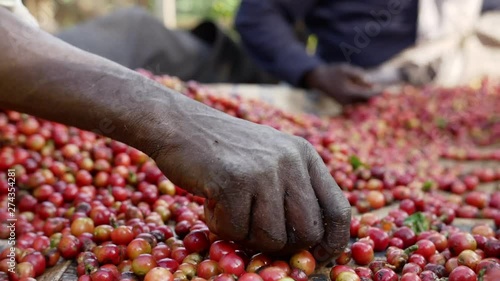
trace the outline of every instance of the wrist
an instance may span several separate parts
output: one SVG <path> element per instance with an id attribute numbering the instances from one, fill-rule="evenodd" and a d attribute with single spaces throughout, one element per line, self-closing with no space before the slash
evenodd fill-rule
<path id="1" fill-rule="evenodd" d="M 126 120 L 116 122 L 119 124 L 123 121 L 126 135 L 120 136 L 128 144 L 144 152 L 154 160 L 156 160 L 158 154 L 163 154 L 167 153 L 174 147 L 176 147 L 175 141 L 179 139 L 178 130 L 182 121 L 181 115 L 183 106 L 188 98 L 179 93 L 159 85 L 150 90 L 154 91 L 151 96 L 141 97 L 135 102 L 138 106 L 133 111 Z"/>
<path id="2" fill-rule="evenodd" d="M 306 88 L 313 89 L 322 90 L 322 80 L 324 69 L 324 67 L 325 66 L 321 65 L 305 73 L 303 77 L 303 83 Z"/>

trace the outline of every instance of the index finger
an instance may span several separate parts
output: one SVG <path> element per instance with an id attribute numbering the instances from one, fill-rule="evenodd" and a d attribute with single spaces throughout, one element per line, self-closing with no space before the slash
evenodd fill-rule
<path id="1" fill-rule="evenodd" d="M 343 194 L 340 188 L 330 174 L 320 157 L 316 153 L 311 158 L 309 170 L 312 185 L 319 203 L 321 209 L 324 227 L 324 236 L 322 242 L 314 247 L 312 253 L 316 260 L 320 263 L 328 262 L 334 257 L 338 256 L 348 244 L 350 235 L 351 208 L 348 201 Z"/>
<path id="2" fill-rule="evenodd" d="M 356 66 L 344 64 L 340 66 L 340 70 L 345 74 L 351 84 L 356 85 L 360 87 L 367 88 L 371 88 L 375 85 L 370 81 L 369 77 L 370 77 L 364 69 Z"/>
<path id="3" fill-rule="evenodd" d="M 380 88 L 375 86 L 370 88 L 366 88 L 351 84 L 348 81 L 344 89 L 345 89 L 345 93 L 347 97 L 348 103 L 352 104 L 359 103 L 363 103 L 368 101 L 369 100 L 373 97 L 378 95 L 382 92 Z"/>

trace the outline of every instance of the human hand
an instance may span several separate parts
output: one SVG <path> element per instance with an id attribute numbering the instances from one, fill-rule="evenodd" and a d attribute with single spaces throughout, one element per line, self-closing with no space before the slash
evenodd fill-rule
<path id="1" fill-rule="evenodd" d="M 322 65 L 316 68 L 305 75 L 304 80 L 305 84 L 310 88 L 319 90 L 333 98 L 338 102 L 343 105 L 367 101 L 370 98 L 380 93 L 380 89 L 375 85 L 369 82 L 367 75 L 361 68 L 346 64 L 335 64 L 331 65 Z"/>
<path id="2" fill-rule="evenodd" d="M 152 157 L 171 181 L 197 195 L 207 198 L 205 205 L 205 214 L 206 222 L 212 232 L 224 239 L 236 241 L 250 248 L 276 254 L 288 253 L 320 244 L 320 253 L 316 258 L 324 261 L 340 253 L 348 243 L 351 212 L 350 205 L 333 179 L 320 157 L 310 144 L 303 139 L 285 134 L 269 127 L 234 118 L 198 103 L 191 103 L 183 106 L 184 118 L 178 121 L 177 132 L 168 132 L 169 138 Z"/>
<path id="3" fill-rule="evenodd" d="M 349 204 L 315 150 L 303 139 L 285 134 L 271 128 L 235 118 L 190 99 L 134 72 L 109 61 L 75 48 L 40 30 L 33 30 L 30 37 L 19 36 L 24 24 L 0 7 L 0 32 L 6 40 L 0 40 L 0 61 L 8 62 L 0 66 L 0 103 L 3 107 L 95 132 L 128 144 L 149 154 L 171 181 L 195 194 L 206 197 L 206 221 L 210 229 L 222 238 L 236 241 L 258 250 L 275 253 L 285 253 L 319 244 L 318 257 L 324 260 L 341 252 L 348 242 L 351 213 Z M 25 52 L 19 57 L 17 49 L 10 46 L 12 41 Z"/>

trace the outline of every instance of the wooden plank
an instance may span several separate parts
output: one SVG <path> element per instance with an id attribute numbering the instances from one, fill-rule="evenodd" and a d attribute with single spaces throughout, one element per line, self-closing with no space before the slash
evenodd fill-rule
<path id="1" fill-rule="evenodd" d="M 495 229 L 495 224 L 493 219 L 473 219 L 459 218 L 455 218 L 452 224 L 452 225 L 456 226 L 465 231 L 470 231 L 471 227 L 472 227 L 478 224 L 486 224 L 490 226 L 494 229 Z"/>
<path id="2" fill-rule="evenodd" d="M 46 270 L 44 274 L 36 279 L 39 281 L 50 281 L 65 280 L 63 281 L 77 280 L 76 272 L 75 270 L 74 279 L 67 279 L 65 278 L 61 279 L 64 273 L 72 263 L 72 261 L 66 261 L 59 263 L 53 267 Z"/>
<path id="3" fill-rule="evenodd" d="M 163 21 L 165 26 L 171 29 L 176 28 L 177 26 L 177 20 L 176 1 L 174 0 L 163 0 L 162 3 Z"/>
<path id="4" fill-rule="evenodd" d="M 372 213 L 379 217 L 380 218 L 387 216 L 389 212 L 390 211 L 397 208 L 399 205 L 400 204 L 396 202 L 392 204 L 379 209 L 373 210 L 369 212 Z M 353 207 L 353 216 L 360 218 L 363 214 L 358 213 L 355 207 Z"/>
<path id="5" fill-rule="evenodd" d="M 75 278 L 71 279 L 69 275 L 62 278 L 61 278 L 73 262 L 74 261 L 67 261 L 61 260 L 58 264 L 53 267 L 47 269 L 44 274 L 38 277 L 37 280 L 40 281 L 59 281 L 57 280 L 65 281 L 69 280 L 67 281 L 77 280 L 76 269 L 76 262 L 71 275 Z M 9 246 L 6 240 L 0 240 L 0 251 L 2 251 Z"/>
<path id="6" fill-rule="evenodd" d="M 64 281 L 69 280 L 67 281 L 77 280 L 76 269 L 76 264 L 74 267 L 74 273 L 71 275 L 75 278 L 72 279 L 68 277 L 69 278 L 61 278 L 68 268 L 72 263 L 72 261 L 62 261 L 53 267 L 46 269 L 45 273 L 37 278 L 38 281 L 57 281 L 59 280 Z M 5 248 L 9 246 L 6 240 L 0 240 L 0 251 L 4 250 Z"/>
<path id="7" fill-rule="evenodd" d="M 470 172 L 478 168 L 494 168 L 499 166 L 499 161 L 488 160 L 484 161 L 459 161 L 447 159 L 442 159 L 438 162 L 441 164 L 445 167 L 455 167 L 457 166 L 462 168 L 466 172 Z"/>
<path id="8" fill-rule="evenodd" d="M 483 191 L 488 193 L 492 193 L 496 191 L 500 191 L 500 182 L 492 182 L 490 183 L 485 183 L 478 186 L 477 189 L 479 191 Z"/>
<path id="9" fill-rule="evenodd" d="M 7 242 L 7 240 L 0 240 L 0 251 L 2 251 L 9 246 Z"/>
<path id="10" fill-rule="evenodd" d="M 73 261 L 68 267 L 63 274 L 60 280 L 61 281 L 77 281 L 76 263 L 76 261 Z"/>

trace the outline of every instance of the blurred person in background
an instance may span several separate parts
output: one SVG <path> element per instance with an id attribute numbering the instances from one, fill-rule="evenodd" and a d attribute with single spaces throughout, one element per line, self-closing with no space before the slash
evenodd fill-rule
<path id="1" fill-rule="evenodd" d="M 379 92 L 381 86 L 403 81 L 415 84 L 423 84 L 435 81 L 441 84 L 451 84 L 463 82 L 464 74 L 470 64 L 479 64 L 464 52 L 464 42 L 477 34 L 475 27 L 482 16 L 488 12 L 500 9 L 500 0 L 467 0 L 463 1 L 447 0 L 377 0 L 373 1 L 355 0 L 308 0 L 300 1 L 278 0 L 242 0 L 236 20 L 236 27 L 240 34 L 244 45 L 251 56 L 263 69 L 295 86 L 318 89 L 342 103 L 362 101 Z M 297 24 L 302 24 L 308 32 L 317 36 L 317 48 L 314 55 L 308 54 L 303 43 L 298 40 L 293 30 Z M 481 64 L 500 58 L 500 34 L 491 35 L 497 39 L 494 57 L 484 59 Z M 500 14 L 496 13 L 493 18 L 498 24 L 486 24 L 486 34 L 499 25 Z M 490 68 L 478 74 L 489 74 L 488 71 L 498 71 L 496 64 L 490 64 Z M 478 47 L 471 52 L 476 56 L 483 51 Z M 472 60 L 468 65 L 466 59 Z"/>
<path id="2" fill-rule="evenodd" d="M 85 130 L 92 131 L 132 146 L 148 154 L 173 183 L 196 195 L 205 197 L 205 221 L 211 231 L 223 239 L 236 241 L 248 247 L 265 252 L 290 253 L 311 247 L 316 258 L 324 262 L 343 251 L 348 242 L 351 213 L 350 205 L 313 146 L 304 139 L 286 134 L 269 127 L 238 119 L 191 99 L 123 66 L 70 45 L 40 29 L 19 0 L 0 0 L 0 107 L 25 113 Z"/>
<path id="3" fill-rule="evenodd" d="M 55 35 L 62 40 L 82 49 L 109 59 L 131 69 L 143 68 L 151 71 L 156 74 L 167 74 L 179 77 L 182 81 L 193 80 L 205 83 L 225 82 L 230 83 L 266 83 L 275 82 L 275 79 L 261 71 L 247 55 L 241 46 L 237 43 L 212 21 L 203 21 L 191 30 L 170 29 L 165 27 L 162 22 L 145 9 L 137 7 L 119 9 L 107 15 L 96 18 L 62 31 Z"/>
<path id="4" fill-rule="evenodd" d="M 241 36 L 242 47 L 228 36 L 214 23 L 206 21 L 190 31 L 168 29 L 148 12 L 138 8 L 123 9 L 63 31 L 58 37 L 73 45 L 112 60 L 130 68 L 145 68 L 156 73 L 164 73 L 177 76 L 184 80 L 195 80 L 208 83 L 267 83 L 275 81 L 272 76 L 297 87 L 319 90 L 342 104 L 362 102 L 379 93 L 387 86 L 402 83 L 419 85 L 432 83 L 449 86 L 465 83 L 485 75 L 500 75 L 499 69 L 494 62 L 500 60 L 500 34 L 493 29 L 500 24 L 500 0 L 397 0 L 381 1 L 348 0 L 302 1 L 278 0 L 242 0 L 234 25 Z M 317 47 L 314 54 L 307 53 L 305 39 L 312 33 L 317 39 Z"/>

